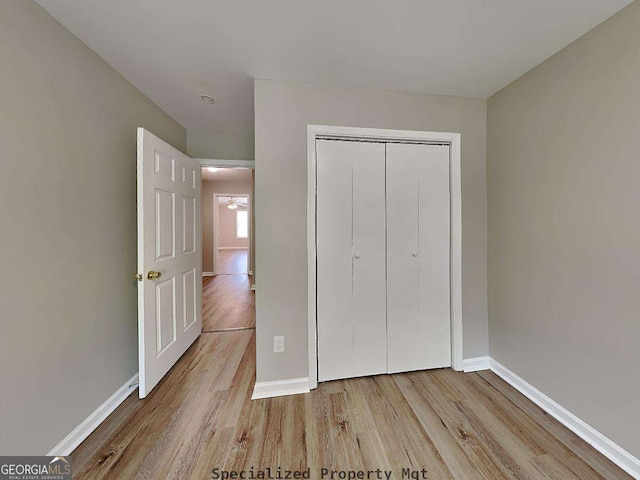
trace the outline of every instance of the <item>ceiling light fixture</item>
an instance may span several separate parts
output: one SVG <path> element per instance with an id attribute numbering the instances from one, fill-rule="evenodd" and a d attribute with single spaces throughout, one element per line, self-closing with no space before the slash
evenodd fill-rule
<path id="1" fill-rule="evenodd" d="M 218 168 L 214 167 L 207 167 L 207 169 L 209 172 L 214 173 L 218 171 Z"/>
<path id="2" fill-rule="evenodd" d="M 227 208 L 233 210 L 238 208 L 238 204 L 234 201 L 233 197 L 231 197 L 227 205 Z"/>
<path id="3" fill-rule="evenodd" d="M 200 97 L 202 100 L 203 101 L 208 104 L 214 104 L 215 102 L 213 98 L 209 95 L 205 94 L 201 94 Z"/>

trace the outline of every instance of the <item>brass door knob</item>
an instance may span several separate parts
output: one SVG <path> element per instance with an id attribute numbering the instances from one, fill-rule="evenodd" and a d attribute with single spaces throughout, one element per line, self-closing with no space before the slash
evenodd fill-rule
<path id="1" fill-rule="evenodd" d="M 142 281 L 143 280 L 143 276 L 144 275 L 140 274 L 137 273 L 133 275 L 133 278 L 138 281 Z"/>
<path id="2" fill-rule="evenodd" d="M 161 277 L 161 272 L 153 271 L 149 271 L 147 275 L 147 279 L 151 280 L 156 279 Z"/>

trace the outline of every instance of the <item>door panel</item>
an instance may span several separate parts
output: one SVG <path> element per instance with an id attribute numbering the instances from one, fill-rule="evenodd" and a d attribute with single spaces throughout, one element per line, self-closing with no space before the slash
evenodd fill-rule
<path id="1" fill-rule="evenodd" d="M 418 145 L 418 156 L 420 192 L 419 210 L 420 240 L 419 255 L 420 314 L 422 330 L 428 348 L 423 349 L 424 368 L 435 368 L 451 366 L 450 274 L 450 201 L 449 178 L 449 146 Z"/>
<path id="2" fill-rule="evenodd" d="M 175 239 L 174 209 L 175 211 L 175 196 L 172 192 L 155 188 L 155 197 L 156 201 L 155 210 L 156 220 L 155 224 L 156 234 L 156 260 L 160 260 L 174 257 L 175 247 L 174 243 Z"/>
<path id="3" fill-rule="evenodd" d="M 196 243 L 196 230 L 198 221 L 196 215 L 196 200 L 194 196 L 188 195 L 182 195 L 182 205 L 184 222 L 183 237 L 183 247 L 182 254 L 195 253 Z"/>
<path id="4" fill-rule="evenodd" d="M 384 144 L 319 140 L 317 144 L 317 191 L 318 327 L 319 380 L 327 380 L 385 373 L 386 367 L 385 221 L 385 193 L 385 161 Z"/>
<path id="5" fill-rule="evenodd" d="M 432 145 L 388 144 L 387 149 L 387 199 L 388 339 L 388 373 L 443 367 L 451 365 L 449 266 L 450 262 L 449 147 Z"/>
<path id="6" fill-rule="evenodd" d="M 198 286 L 196 269 L 195 268 L 183 273 L 183 320 L 182 325 L 183 331 L 190 327 L 195 322 L 197 322 L 198 304 Z"/>
<path id="7" fill-rule="evenodd" d="M 410 144 L 387 144 L 387 319 L 388 373 L 413 370 L 422 368 L 421 353 L 427 346 L 421 326 L 419 295 L 420 295 L 419 275 L 419 201 L 418 146 Z"/>
<path id="8" fill-rule="evenodd" d="M 348 142 L 352 150 L 353 180 L 353 284 L 354 376 L 374 375 L 386 372 L 386 276 L 385 203 L 385 145 L 380 143 L 368 143 Z"/>
<path id="9" fill-rule="evenodd" d="M 201 285 L 202 281 L 201 262 L 200 165 L 196 162 L 140 127 L 138 131 L 138 271 L 143 277 L 138 286 L 139 367 L 140 397 L 144 398 L 174 364 L 199 335 L 201 331 Z M 156 278 L 147 278 L 147 272 L 159 272 L 160 276 Z"/>
<path id="10" fill-rule="evenodd" d="M 352 377 L 354 371 L 353 328 L 352 225 L 352 165 L 349 151 L 343 147 L 345 142 L 318 140 L 316 144 L 317 154 L 317 315 L 318 341 L 318 377 L 320 381 Z"/>

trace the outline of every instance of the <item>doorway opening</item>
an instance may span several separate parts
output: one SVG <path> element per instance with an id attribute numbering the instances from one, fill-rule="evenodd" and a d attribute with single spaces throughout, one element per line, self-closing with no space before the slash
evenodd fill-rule
<path id="1" fill-rule="evenodd" d="M 214 275 L 251 274 L 249 249 L 250 245 L 250 195 L 219 193 L 214 193 L 213 218 L 213 265 Z"/>
<path id="2" fill-rule="evenodd" d="M 253 271 L 253 206 L 252 202 L 253 180 L 253 170 L 245 168 L 202 167 L 203 235 L 203 332 L 218 332 L 251 329 L 255 328 L 255 309 Z"/>

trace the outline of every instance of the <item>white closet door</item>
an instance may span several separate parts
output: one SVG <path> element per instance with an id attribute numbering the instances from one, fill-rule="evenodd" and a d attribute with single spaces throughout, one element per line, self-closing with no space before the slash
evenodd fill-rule
<path id="1" fill-rule="evenodd" d="M 387 144 L 387 349 L 389 373 L 450 366 L 450 327 L 449 254 L 450 235 L 449 222 L 449 147 L 411 144 Z"/>
<path id="2" fill-rule="evenodd" d="M 392 373 L 423 368 L 418 361 L 427 346 L 420 319 L 419 250 L 419 195 L 418 154 L 417 145 L 401 144 L 387 144 L 387 316 L 388 372 Z"/>
<path id="3" fill-rule="evenodd" d="M 352 236 L 352 165 L 348 150 L 339 142 L 319 140 L 316 144 L 317 170 L 317 198 L 316 203 L 317 241 L 317 312 L 318 346 L 318 377 L 320 381 L 353 376 L 353 335 Z"/>
<path id="4" fill-rule="evenodd" d="M 387 363 L 386 352 L 386 253 L 385 200 L 385 145 L 380 143 L 367 143 L 349 142 L 354 150 L 353 157 L 353 291 L 354 313 L 354 376 L 376 375 L 386 372 Z"/>
<path id="5" fill-rule="evenodd" d="M 318 336 L 318 377 L 320 381 L 381 373 L 386 372 L 385 225 L 385 144 L 320 140 L 316 142 L 317 158 L 317 314 Z"/>
<path id="6" fill-rule="evenodd" d="M 420 312 L 426 346 L 422 360 L 424 368 L 438 368 L 451 366 L 451 308 L 450 285 L 450 163 L 449 146 L 418 145 L 419 178 L 420 186 L 419 218 L 420 232 L 419 258 Z"/>

